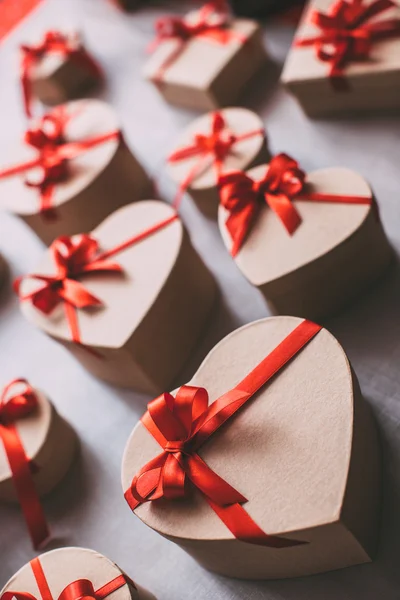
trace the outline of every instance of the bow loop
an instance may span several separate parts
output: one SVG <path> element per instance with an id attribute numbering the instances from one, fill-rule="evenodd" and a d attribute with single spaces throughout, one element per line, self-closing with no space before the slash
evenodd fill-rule
<path id="1" fill-rule="evenodd" d="M 292 199 L 302 191 L 305 184 L 305 172 L 299 168 L 298 162 L 287 155 L 282 153 L 272 159 L 265 177 L 260 181 L 255 183 L 255 187 L 260 193 L 268 195 L 270 194 L 285 195 Z"/>
<path id="2" fill-rule="evenodd" d="M 18 420 L 29 416 L 34 413 L 38 406 L 37 396 L 36 395 L 32 388 L 25 379 L 16 379 L 4 388 L 3 392 L 0 399 L 0 423 L 4 424 L 14 422 Z M 13 389 L 17 388 L 17 391 L 13 393 Z"/>
<path id="3" fill-rule="evenodd" d="M 93 585 L 91 581 L 86 579 L 81 579 L 76 581 L 75 581 L 65 587 L 58 598 L 58 600 L 100 600 L 99 596 L 96 593 Z"/>

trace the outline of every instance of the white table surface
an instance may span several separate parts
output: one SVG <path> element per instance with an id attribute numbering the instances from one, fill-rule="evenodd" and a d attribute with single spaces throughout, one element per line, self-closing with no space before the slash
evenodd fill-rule
<path id="1" fill-rule="evenodd" d="M 44 502 L 54 536 L 51 546 L 72 545 L 90 547 L 107 555 L 161 600 L 249 599 L 290 600 L 394 600 L 400 598 L 400 491 L 400 270 L 397 264 L 384 280 L 348 310 L 326 324 L 346 349 L 359 377 L 364 394 L 372 406 L 380 428 L 384 452 L 384 509 L 379 554 L 374 563 L 309 578 L 259 583 L 228 580 L 206 572 L 184 552 L 149 529 L 133 516 L 124 501 L 120 481 L 121 456 L 129 433 L 144 410 L 148 397 L 106 386 L 86 373 L 66 351 L 27 323 L 20 314 L 17 301 L 10 290 L 0 304 L 0 384 L 20 375 L 46 391 L 77 430 L 82 440 L 81 455 L 62 485 Z M 152 22 L 163 10 L 151 9 L 129 16 L 117 12 L 106 0 L 47 0 L 0 46 L 0 164 L 6 163 L 8 145 L 14 143 L 25 127 L 17 79 L 17 44 L 38 37 L 48 27 L 76 26 L 84 31 L 88 46 L 101 61 L 107 75 L 107 88 L 101 96 L 113 105 L 121 117 L 128 142 L 153 176 L 161 177 L 160 188 L 167 201 L 173 198 L 174 187 L 162 173 L 163 161 L 178 132 L 196 115 L 166 105 L 154 88 L 140 78 L 146 45 L 152 36 Z M 274 63 L 247 92 L 246 105 L 262 114 L 268 132 L 272 152 L 285 151 L 297 158 L 306 170 L 335 165 L 353 167 L 369 179 L 380 202 L 383 223 L 394 246 L 400 251 L 400 119 L 382 117 L 355 121 L 310 122 L 276 81 L 294 30 L 287 26 L 269 25 L 264 38 Z M 206 334 L 178 384 L 185 382 L 215 343 L 238 326 L 268 315 L 262 296 L 246 282 L 223 247 L 216 224 L 206 221 L 187 198 L 182 213 L 197 248 L 217 278 L 223 295 Z M 13 573 L 34 556 L 19 508 L 0 506 L 0 582 L 1 586 Z M 28 272 L 35 266 L 44 248 L 22 221 L 2 213 L 0 220 L 0 250 L 10 263 L 14 276 Z"/>

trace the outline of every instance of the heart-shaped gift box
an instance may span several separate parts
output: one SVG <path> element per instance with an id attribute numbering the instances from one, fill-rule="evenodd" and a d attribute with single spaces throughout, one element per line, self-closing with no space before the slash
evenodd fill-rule
<path id="1" fill-rule="evenodd" d="M 136 584 L 115 564 L 104 556 L 92 550 L 74 547 L 56 549 L 46 553 L 26 564 L 8 581 L 0 593 L 1 600 L 21 600 L 27 596 L 35 600 L 78 600 L 82 598 L 104 600 L 110 596 L 115 600 L 155 600 L 154 596 Z"/>
<path id="2" fill-rule="evenodd" d="M 156 393 L 172 382 L 188 357 L 209 316 L 215 295 L 214 279 L 194 249 L 180 219 L 170 206 L 159 201 L 146 200 L 121 208 L 110 216 L 91 234 L 56 241 L 46 254 L 35 275 L 24 279 L 19 286 L 22 311 L 28 320 L 71 350 L 88 370 L 106 381 L 150 393 Z M 44 294 L 34 295 L 40 288 L 46 288 Z"/>
<path id="3" fill-rule="evenodd" d="M 219 209 L 219 224 L 222 237 L 240 270 L 253 285 L 257 286 L 269 302 L 274 313 L 297 315 L 313 319 L 320 319 L 337 311 L 362 292 L 382 274 L 392 259 L 392 251 L 382 227 L 375 199 L 369 185 L 359 174 L 344 168 L 328 168 L 306 174 L 299 169 L 297 162 L 283 154 L 273 157 L 269 165 L 259 166 L 245 173 L 230 173 L 220 179 L 221 203 Z"/>
<path id="4" fill-rule="evenodd" d="M 44 394 L 24 380 L 14 380 L 4 389 L 0 401 L 0 472 L 0 500 L 8 502 L 18 501 L 25 517 L 33 543 L 37 548 L 49 535 L 43 512 L 38 499 L 52 491 L 65 476 L 74 458 L 77 448 L 77 438 L 73 429 L 56 410 L 54 406 Z"/>
<path id="5" fill-rule="evenodd" d="M 164 394 L 148 405 L 148 411 L 134 429 L 126 448 L 122 465 L 122 485 L 128 503 L 143 522 L 184 549 L 206 568 L 224 575 L 241 578 L 264 579 L 303 576 L 370 561 L 376 547 L 380 498 L 380 461 L 378 441 L 373 419 L 360 391 L 357 379 L 341 346 L 329 332 L 311 322 L 292 317 L 272 317 L 248 324 L 227 336 L 208 355 L 189 384 L 173 394 Z"/>
<path id="6" fill-rule="evenodd" d="M 179 204 L 182 195 L 187 191 L 193 199 L 201 211 L 208 216 L 215 218 L 217 214 L 219 201 L 218 184 L 218 179 L 221 173 L 232 170 L 244 170 L 263 163 L 269 159 L 266 135 L 261 119 L 253 112 L 243 108 L 232 107 L 215 112 L 208 113 L 193 121 L 182 134 L 177 143 L 175 150 L 168 158 L 168 174 L 179 186 L 179 190 L 176 200 Z"/>
<path id="7" fill-rule="evenodd" d="M 0 168 L 0 182 L 2 186 L 1 206 L 22 218 L 46 244 L 50 244 L 53 240 L 61 235 L 69 235 L 93 229 L 108 215 L 119 207 L 148 196 L 152 186 L 146 173 L 124 142 L 114 110 L 103 102 L 96 100 L 81 100 L 58 107 L 44 117 L 32 123 L 25 135 L 24 143 L 10 149 L 8 163 Z"/>

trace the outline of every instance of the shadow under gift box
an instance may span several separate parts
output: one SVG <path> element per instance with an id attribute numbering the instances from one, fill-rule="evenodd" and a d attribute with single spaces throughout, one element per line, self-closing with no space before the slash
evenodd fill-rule
<path id="1" fill-rule="evenodd" d="M 32 595 L 36 600 L 49 600 L 58 598 L 70 586 L 69 592 L 66 596 L 72 599 L 86 596 L 77 594 L 84 580 L 84 589 L 88 597 L 93 597 L 104 600 L 110 596 L 115 600 L 156 600 L 154 596 L 131 580 L 121 571 L 117 565 L 104 556 L 92 550 L 74 547 L 68 547 L 51 551 L 41 555 L 36 559 L 25 565 L 8 581 L 0 593 L 0 598 L 12 592 Z M 48 583 L 46 598 L 42 595 L 41 584 Z M 92 595 L 88 591 L 88 582 L 92 587 Z M 106 593 L 107 588 L 114 591 Z"/>
<path id="2" fill-rule="evenodd" d="M 188 552 L 205 568 L 230 577 L 253 579 L 289 578 L 314 574 L 372 561 L 377 545 L 381 493 L 380 470 L 380 453 L 376 429 L 368 406 L 362 397 L 357 379 L 341 346 L 327 330 L 322 329 L 288 364 L 199 449 L 199 455 L 211 470 L 246 498 L 243 507 L 263 532 L 281 538 L 306 542 L 292 547 L 274 548 L 245 542 L 234 537 L 201 494 L 192 489 L 180 500 L 165 499 L 141 504 L 134 513 L 147 525 Z M 239 383 L 303 321 L 293 317 L 272 317 L 248 324 L 227 336 L 210 352 L 188 385 L 206 388 L 211 404 L 235 386 L 246 391 L 246 386 Z M 146 464 L 162 452 L 162 448 L 140 420 L 129 439 L 122 462 L 122 484 L 124 493 L 129 490 L 134 478 Z"/>
<path id="3" fill-rule="evenodd" d="M 261 28 L 257 22 L 243 19 L 232 19 L 224 30 L 233 37 L 225 43 L 195 35 L 183 42 L 178 38 L 163 39 L 149 59 L 144 69 L 144 77 L 156 85 L 159 91 L 167 102 L 192 109 L 204 111 L 234 104 L 245 90 L 246 85 L 260 70 L 267 62 L 267 56 L 263 44 Z M 190 21 L 196 18 L 196 12 L 187 14 L 184 19 Z"/>
<path id="4" fill-rule="evenodd" d="M 330 13 L 336 4 L 333 0 L 311 0 L 306 8 L 292 47 L 288 55 L 281 78 L 282 82 L 297 99 L 306 113 L 312 117 L 334 116 L 340 114 L 351 115 L 379 111 L 400 111 L 400 6 L 394 4 L 389 10 L 385 9 L 376 16 L 361 22 L 356 20 L 357 26 L 353 27 L 343 24 L 338 26 L 338 30 L 355 30 L 354 38 L 348 37 L 348 58 L 339 62 L 338 76 L 335 80 L 330 74 L 332 62 L 321 60 L 317 54 L 319 47 L 317 43 L 301 47 L 297 45 L 300 40 L 325 37 L 334 37 L 335 33 L 334 29 L 323 31 L 310 22 L 313 11 L 319 11 L 324 14 Z M 355 57 L 355 40 L 360 39 L 367 39 L 361 30 L 387 21 L 397 21 L 393 33 L 386 38 L 376 39 L 372 36 L 369 44 L 363 56 Z M 327 42 L 321 46 L 323 53 L 340 56 L 342 39 L 337 48 Z M 362 4 L 366 12 L 374 0 L 365 0 Z"/>
<path id="5" fill-rule="evenodd" d="M 78 441 L 75 433 L 71 426 L 58 413 L 53 405 L 41 391 L 34 389 L 38 405 L 31 415 L 16 420 L 15 425 L 27 457 L 32 461 L 32 477 L 39 496 L 43 496 L 52 491 L 65 476 L 77 451 Z M 1 444 L 0 445 L 0 500 L 10 502 L 18 501 L 9 462 Z"/>
<path id="6" fill-rule="evenodd" d="M 359 174 L 344 168 L 328 168 L 312 172 L 306 176 L 306 189 L 300 194 L 305 199 L 291 201 L 301 218 L 300 226 L 290 235 L 278 215 L 271 209 L 263 198 L 258 199 L 260 207 L 238 253 L 234 258 L 239 269 L 252 284 L 258 287 L 275 313 L 296 315 L 315 320 L 320 320 L 337 312 L 370 287 L 386 271 L 393 259 L 393 252 L 383 229 L 375 199 L 369 185 Z M 365 204 L 307 201 L 307 189 L 317 194 L 365 198 Z M 228 211 L 220 204 L 219 213 L 219 223 L 221 234 L 227 249 L 232 250 L 232 240 L 227 228 Z M 247 171 L 247 175 L 258 182 L 268 172 L 269 166 L 263 165 Z"/>
<path id="7" fill-rule="evenodd" d="M 55 181 L 50 201 L 50 210 L 44 210 L 42 206 L 42 194 L 40 186 L 27 185 L 27 180 L 41 175 L 40 169 L 28 169 L 23 172 L 12 176 L 2 177 L 1 172 L 9 167 L 22 164 L 41 157 L 41 151 L 26 142 L 9 151 L 8 165 L 2 165 L 0 171 L 1 207 L 20 217 L 29 225 L 47 246 L 60 235 L 71 235 L 84 231 L 90 231 L 114 210 L 133 201 L 148 197 L 152 189 L 151 181 L 143 168 L 128 148 L 121 134 L 77 152 L 76 157 L 66 160 L 66 175 Z M 85 142 L 119 131 L 117 117 L 113 109 L 107 104 L 97 100 L 82 100 L 63 105 L 60 109 L 66 113 L 66 122 L 63 128 L 63 143 L 68 144 Z M 52 125 L 38 121 L 42 129 Z"/>
<path id="8" fill-rule="evenodd" d="M 158 393 L 171 383 L 183 366 L 202 331 L 210 314 L 216 293 L 215 281 L 195 250 L 181 221 L 177 217 L 174 222 L 112 257 L 109 262 L 121 264 L 122 273 L 88 273 L 78 279 L 88 291 L 101 301 L 101 306 L 76 311 L 81 340 L 84 347 L 74 343 L 62 303 L 48 315 L 44 315 L 28 301 L 21 302 L 22 311 L 29 321 L 66 346 L 86 368 L 96 376 L 111 383 L 153 394 Z M 99 243 L 101 251 L 107 251 L 126 241 L 156 224 L 175 215 L 175 211 L 168 205 L 159 201 L 146 200 L 120 209 L 103 222 L 92 234 Z M 49 251 L 35 273 L 54 275 L 56 269 Z M 40 282 L 24 280 L 19 291 L 23 297 L 41 286 Z"/>

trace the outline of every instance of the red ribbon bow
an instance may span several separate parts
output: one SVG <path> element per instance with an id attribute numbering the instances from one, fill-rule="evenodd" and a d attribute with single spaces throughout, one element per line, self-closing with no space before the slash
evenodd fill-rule
<path id="1" fill-rule="evenodd" d="M 220 176 L 219 183 L 221 205 L 229 212 L 225 224 L 232 240 L 231 256 L 236 256 L 243 244 L 258 213 L 264 201 L 277 215 L 290 235 L 294 234 L 302 221 L 301 217 L 293 203 L 294 200 L 301 201 L 373 205 L 372 198 L 357 196 L 344 196 L 316 193 L 309 189 L 306 180 L 306 174 L 299 167 L 298 162 L 285 154 L 279 154 L 272 159 L 265 175 L 261 180 L 255 181 L 247 174 L 242 171 L 236 171 Z"/>
<path id="2" fill-rule="evenodd" d="M 296 47 L 314 46 L 318 59 L 329 64 L 330 69 L 329 75 L 338 89 L 348 89 L 347 85 L 343 78 L 343 70 L 351 61 L 368 59 L 374 42 L 386 39 L 400 35 L 400 19 L 389 19 L 370 23 L 371 19 L 392 8 L 398 6 L 391 0 L 374 0 L 366 5 L 363 0 L 336 0 L 327 14 L 315 10 L 311 14 L 311 22 L 321 30 L 321 34 L 314 37 L 300 39 L 295 42 Z"/>
<path id="3" fill-rule="evenodd" d="M 65 142 L 65 126 L 72 116 L 67 114 L 65 107 L 59 107 L 40 119 L 37 125 L 26 132 L 24 138 L 25 143 L 37 150 L 37 157 L 29 161 L 15 165 L 0 171 L 0 179 L 25 173 L 32 174 L 25 179 L 25 185 L 37 188 L 40 194 L 40 209 L 45 218 L 53 219 L 55 214 L 52 208 L 53 194 L 56 185 L 68 178 L 68 161 L 75 158 L 94 147 L 111 140 L 120 138 L 121 132 L 117 130 L 78 142 Z"/>
<path id="4" fill-rule="evenodd" d="M 196 38 L 202 39 L 224 45 L 229 43 L 234 40 L 238 41 L 243 44 L 248 40 L 243 36 L 229 28 L 230 21 L 230 17 L 227 3 L 223 0 L 215 0 L 206 4 L 199 10 L 195 16 L 190 15 L 191 18 L 185 17 L 171 17 L 167 16 L 157 20 L 155 25 L 156 37 L 149 47 L 149 51 L 152 52 L 161 44 L 165 41 L 172 39 L 178 42 L 177 46 L 161 67 L 155 78 L 159 83 L 162 79 L 166 70 L 175 62 L 184 50 L 186 45 L 191 39 Z"/>
<path id="5" fill-rule="evenodd" d="M 305 542 L 267 535 L 252 519 L 242 505 L 248 500 L 213 471 L 198 454 L 198 450 L 268 382 L 316 336 L 322 327 L 308 321 L 304 321 L 279 344 L 249 375 L 234 388 L 223 395 L 208 407 L 208 392 L 203 388 L 184 386 L 178 391 L 175 398 L 170 394 L 166 393 L 149 403 L 148 410 L 140 420 L 162 448 L 162 452 L 154 459 L 150 461 L 135 475 L 129 488 L 125 493 L 125 498 L 133 511 L 142 503 L 162 498 L 169 500 L 186 496 L 189 482 L 197 489 L 236 538 L 251 543 L 277 548 L 291 547 Z"/>
<path id="6" fill-rule="evenodd" d="M 23 95 L 25 112 L 28 117 L 32 116 L 31 108 L 32 94 L 31 72 L 35 65 L 44 58 L 47 54 L 58 54 L 64 57 L 68 57 L 74 60 L 82 67 L 99 79 L 103 78 L 100 67 L 88 53 L 82 48 L 76 35 L 69 37 L 58 31 L 48 31 L 45 35 L 42 41 L 35 45 L 21 45 L 22 58 L 21 63 L 21 82 L 23 90 Z"/>
<path id="7" fill-rule="evenodd" d="M 68 584 L 58 597 L 58 600 L 103 600 L 110 595 L 127 584 L 134 589 L 136 589 L 135 584 L 125 575 L 119 575 L 96 591 L 91 581 L 86 579 L 80 579 Z M 40 593 L 41 600 L 54 600 L 49 586 L 42 566 L 38 557 L 29 562 Z M 20 592 L 8 591 L 1 596 L 0 600 L 37 600 L 33 594 L 25 592 Z"/>
<path id="8" fill-rule="evenodd" d="M 82 346 L 77 318 L 77 310 L 91 307 L 102 306 L 102 301 L 89 292 L 78 279 L 86 274 L 93 273 L 122 273 L 122 267 L 116 263 L 109 263 L 108 259 L 139 242 L 167 226 L 179 218 L 176 214 L 152 226 L 110 250 L 100 253 L 98 241 L 86 233 L 72 237 L 61 237 L 54 241 L 50 248 L 50 252 L 56 268 L 56 274 L 52 276 L 33 274 L 17 279 L 13 285 L 21 301 L 30 300 L 34 306 L 44 314 L 49 315 L 62 301 L 70 330 L 73 342 Z M 21 283 L 26 279 L 31 279 L 43 282 L 43 286 L 23 296 L 21 289 Z M 96 352 L 89 350 L 93 354 L 99 356 Z M 87 347 L 83 346 L 88 351 Z"/>
<path id="9" fill-rule="evenodd" d="M 34 548 L 38 549 L 49 537 L 49 531 L 37 491 L 32 476 L 32 465 L 25 451 L 16 426 L 16 422 L 33 414 L 37 410 L 38 402 L 35 392 L 25 379 L 15 379 L 4 390 L 0 399 L 0 438 L 7 456 L 18 500 L 21 507 Z M 12 393 L 14 387 L 18 387 L 18 392 Z M 23 392 L 20 387 L 24 387 Z"/>
<path id="10" fill-rule="evenodd" d="M 260 135 L 264 135 L 264 131 L 260 129 L 237 135 L 230 130 L 222 113 L 218 111 L 211 114 L 211 131 L 209 135 L 199 134 L 195 135 L 192 145 L 187 146 L 179 149 L 170 155 L 167 160 L 171 163 L 181 162 L 194 157 L 198 157 L 198 159 L 186 177 L 181 183 L 173 204 L 175 208 L 178 208 L 185 192 L 190 185 L 207 169 L 213 165 L 218 179 L 221 175 L 223 164 L 227 157 L 232 151 L 236 143 Z"/>
<path id="11" fill-rule="evenodd" d="M 96 306 L 101 306 L 102 302 L 92 294 L 77 279 L 87 273 L 102 272 L 122 272 L 122 267 L 115 263 L 108 263 L 99 253 L 99 246 L 97 241 L 87 234 L 83 234 L 73 238 L 67 237 L 62 237 L 55 240 L 50 248 L 53 260 L 56 267 L 56 274 L 51 276 L 32 274 L 24 279 L 33 279 L 41 281 L 45 284 L 38 289 L 25 295 L 21 295 L 21 284 L 24 278 L 16 279 L 15 288 L 21 300 L 31 300 L 33 305 L 44 314 L 49 315 L 59 303 L 63 302 L 73 341 L 77 344 L 81 344 L 76 310 Z"/>

